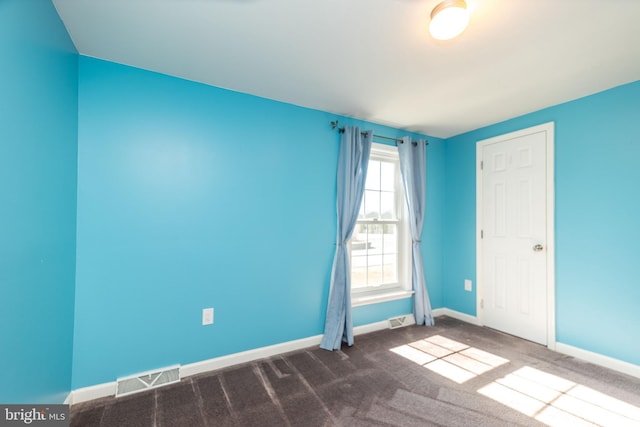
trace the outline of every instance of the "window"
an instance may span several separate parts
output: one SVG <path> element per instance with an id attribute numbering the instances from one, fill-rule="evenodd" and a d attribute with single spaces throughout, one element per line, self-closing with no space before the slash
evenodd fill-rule
<path id="1" fill-rule="evenodd" d="M 355 230 L 349 244 L 351 267 L 351 280 L 353 305 L 358 305 L 406 297 L 411 296 L 410 271 L 411 248 L 408 230 L 406 207 L 402 185 L 397 148 L 380 144 L 373 144 L 369 162 L 364 194 Z"/>

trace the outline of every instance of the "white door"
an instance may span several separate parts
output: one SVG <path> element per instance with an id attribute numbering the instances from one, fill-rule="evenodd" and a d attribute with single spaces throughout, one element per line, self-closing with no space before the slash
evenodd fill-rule
<path id="1" fill-rule="evenodd" d="M 553 124 L 548 124 L 478 142 L 478 223 L 479 229 L 478 252 L 478 305 L 481 322 L 487 326 L 545 345 L 549 342 L 551 308 L 549 302 L 554 288 L 549 286 L 549 248 L 553 238 L 553 231 L 548 223 L 551 217 L 553 198 L 549 199 L 548 191 L 554 192 L 548 181 L 550 175 L 548 161 L 549 149 L 553 149 Z"/>

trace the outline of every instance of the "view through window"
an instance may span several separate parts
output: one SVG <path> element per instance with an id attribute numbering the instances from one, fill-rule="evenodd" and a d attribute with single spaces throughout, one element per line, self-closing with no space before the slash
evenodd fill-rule
<path id="1" fill-rule="evenodd" d="M 406 284 L 408 244 L 404 196 L 402 187 L 397 148 L 374 143 L 368 167 L 364 194 L 355 230 L 350 242 L 351 264 L 351 278 L 352 292 L 356 294 L 382 292 L 393 290 L 403 290 Z"/>

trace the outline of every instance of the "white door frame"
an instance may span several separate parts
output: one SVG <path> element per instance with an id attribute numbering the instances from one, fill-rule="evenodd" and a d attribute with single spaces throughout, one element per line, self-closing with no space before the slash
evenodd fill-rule
<path id="1" fill-rule="evenodd" d="M 480 325 L 484 325 L 483 312 L 481 301 L 483 297 L 482 268 L 482 253 L 481 230 L 483 222 L 482 213 L 482 182 L 481 163 L 483 147 L 492 143 L 501 142 L 539 132 L 546 132 L 546 233 L 546 246 L 545 250 L 547 267 L 547 347 L 554 351 L 556 346 L 556 339 L 555 290 L 555 234 L 554 213 L 555 209 L 554 184 L 554 121 L 483 140 L 477 141 L 476 148 L 476 301 L 477 318 Z"/>

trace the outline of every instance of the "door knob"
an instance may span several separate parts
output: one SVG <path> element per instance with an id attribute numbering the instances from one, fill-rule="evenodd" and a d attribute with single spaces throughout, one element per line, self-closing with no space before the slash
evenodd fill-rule
<path id="1" fill-rule="evenodd" d="M 539 252 L 543 251 L 544 248 L 543 245 L 539 244 L 536 244 L 533 248 L 533 249 L 535 252 Z"/>

